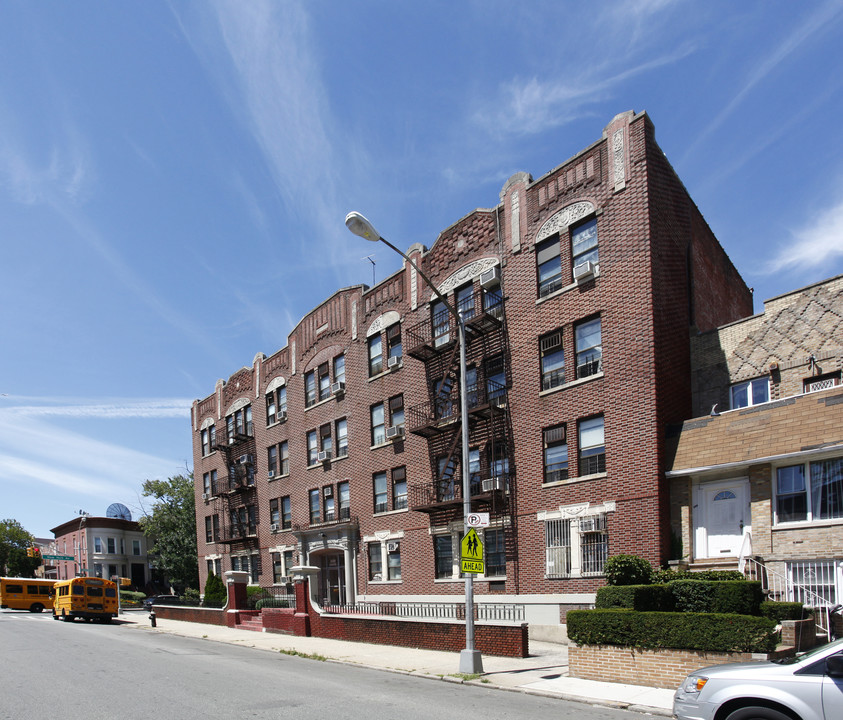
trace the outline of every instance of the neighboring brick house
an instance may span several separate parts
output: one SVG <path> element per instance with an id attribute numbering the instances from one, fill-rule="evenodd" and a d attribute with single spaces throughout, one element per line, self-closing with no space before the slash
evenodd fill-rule
<path id="1" fill-rule="evenodd" d="M 843 364 L 843 275 L 765 301 L 765 312 L 699 335 L 692 342 L 692 377 L 695 419 L 686 421 L 670 440 L 669 477 L 672 501 L 672 524 L 676 545 L 674 556 L 696 567 L 714 564 L 736 567 L 750 557 L 763 564 L 771 588 L 791 598 L 815 602 L 800 585 L 834 605 L 843 599 L 843 388 L 840 381 Z M 787 582 L 777 586 L 775 576 Z"/>
<path id="2" fill-rule="evenodd" d="M 467 323 L 469 451 L 473 510 L 490 512 L 492 525 L 483 531 L 486 571 L 475 584 L 478 602 L 509 601 L 526 604 L 530 625 L 558 626 L 566 608 L 593 601 L 607 554 L 633 552 L 659 564 L 670 556 L 669 501 L 664 473 L 666 428 L 691 416 L 690 336 L 751 314 L 751 295 L 656 143 L 647 114 L 618 114 L 597 142 L 537 180 L 522 172 L 509 179 L 495 208 L 475 210 L 442 232 L 430 250 L 416 244 L 406 252 L 463 313 Z M 260 585 L 281 584 L 294 564 L 319 566 L 318 596 L 331 604 L 394 599 L 459 599 L 464 591 L 459 569 L 459 540 L 463 533 L 456 330 L 448 315 L 412 267 L 408 264 L 375 287 L 345 287 L 307 314 L 291 333 L 286 346 L 219 381 L 213 394 L 195 402 L 192 411 L 200 572 L 203 586 L 209 572 L 246 569 Z"/>
<path id="3" fill-rule="evenodd" d="M 114 517 L 97 517 L 84 515 L 65 522 L 51 530 L 55 537 L 48 554 L 63 556 L 73 556 L 73 561 L 60 560 L 52 561 L 51 576 L 61 580 L 83 575 L 108 578 L 115 576 L 131 578 L 132 586 L 142 590 L 149 580 L 149 560 L 147 550 L 147 540 L 138 522 Z"/>

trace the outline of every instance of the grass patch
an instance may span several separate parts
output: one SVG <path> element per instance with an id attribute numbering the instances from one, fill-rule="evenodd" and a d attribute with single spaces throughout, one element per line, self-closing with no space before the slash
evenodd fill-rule
<path id="1" fill-rule="evenodd" d="M 463 681 L 467 681 L 476 680 L 481 678 L 481 674 L 477 673 L 467 674 L 469 673 L 458 673 L 449 675 L 450 677 L 454 677 L 462 679 Z"/>
<path id="2" fill-rule="evenodd" d="M 319 661 L 323 662 L 327 661 L 327 657 L 314 653 L 312 654 L 308 653 L 303 653 L 293 649 L 282 649 L 278 652 L 290 656 L 295 656 Z"/>

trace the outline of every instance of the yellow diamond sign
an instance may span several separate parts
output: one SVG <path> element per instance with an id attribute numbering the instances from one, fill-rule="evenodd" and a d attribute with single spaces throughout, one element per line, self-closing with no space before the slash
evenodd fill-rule
<path id="1" fill-rule="evenodd" d="M 474 528 L 472 526 L 461 541 L 461 571 L 464 573 L 473 573 L 480 574 L 484 573 L 484 556 L 483 545 Z"/>

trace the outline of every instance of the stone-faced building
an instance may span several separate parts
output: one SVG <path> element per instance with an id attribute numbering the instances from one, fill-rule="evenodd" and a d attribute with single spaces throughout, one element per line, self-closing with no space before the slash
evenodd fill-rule
<path id="1" fill-rule="evenodd" d="M 537 180 L 522 172 L 507 181 L 494 208 L 475 210 L 442 232 L 430 249 L 415 244 L 406 253 L 463 314 L 467 327 L 467 408 L 459 407 L 456 328 L 447 311 L 409 263 L 375 287 L 344 287 L 308 313 L 289 335 L 286 346 L 235 372 L 192 408 L 200 574 L 244 569 L 263 587 L 282 583 L 294 564 L 318 566 L 317 595 L 329 604 L 398 599 L 459 599 L 463 592 L 458 551 L 463 528 L 460 421 L 468 421 L 472 510 L 490 513 L 491 525 L 480 533 L 485 552 L 485 573 L 474 583 L 478 602 L 516 601 L 525 604 L 530 625 L 557 625 L 566 608 L 591 600 L 602 579 L 603 564 L 608 554 L 635 553 L 657 564 L 670 559 L 670 504 L 665 474 L 666 428 L 692 416 L 691 337 L 752 314 L 751 295 L 658 146 L 649 116 L 627 112 L 614 118 L 598 141 Z"/>
<path id="2" fill-rule="evenodd" d="M 672 498 L 672 528 L 682 551 L 675 554 L 693 566 L 715 565 L 737 567 L 747 562 L 762 573 L 774 592 L 815 605 L 821 598 L 833 605 L 841 602 L 843 587 L 843 388 L 840 381 L 843 364 L 843 277 L 837 277 L 766 301 L 764 312 L 704 333 L 692 339 L 692 378 L 694 419 L 686 421 L 670 441 L 669 476 Z"/>

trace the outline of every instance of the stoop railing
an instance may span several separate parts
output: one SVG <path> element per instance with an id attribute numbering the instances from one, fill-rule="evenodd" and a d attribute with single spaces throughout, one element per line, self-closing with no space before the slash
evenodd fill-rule
<path id="1" fill-rule="evenodd" d="M 760 581 L 763 589 L 770 600 L 799 602 L 814 609 L 816 628 L 831 638 L 833 606 L 829 599 L 810 587 L 803 584 L 796 583 L 789 577 L 771 569 L 761 562 L 751 557 L 740 557 L 741 565 L 740 569 L 748 579 Z"/>

